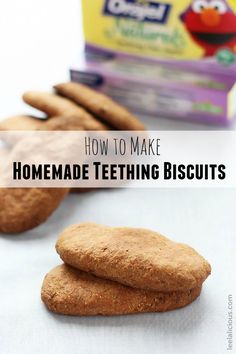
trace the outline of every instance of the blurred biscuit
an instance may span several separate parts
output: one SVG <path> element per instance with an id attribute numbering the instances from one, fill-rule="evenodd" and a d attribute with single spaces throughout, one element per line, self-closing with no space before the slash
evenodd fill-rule
<path id="1" fill-rule="evenodd" d="M 9 145 L 13 145 L 15 144 L 23 138 L 25 137 L 24 131 L 34 131 L 44 126 L 47 121 L 48 120 L 25 115 L 17 115 L 15 116 L 9 117 L 5 119 L 0 121 L 0 138 L 4 141 Z"/>
<path id="2" fill-rule="evenodd" d="M 83 107 L 90 112 L 101 118 L 105 122 L 113 127 L 113 128 L 121 130 L 134 130 L 139 131 L 146 130 L 142 122 L 125 108 L 111 99 L 107 96 L 92 89 L 84 85 L 72 82 L 65 83 L 59 84 L 54 87 L 56 91 L 63 96 L 68 98 L 72 100 Z"/>
<path id="3" fill-rule="evenodd" d="M 31 229 L 39 225 L 48 219 L 48 218 L 58 207 L 68 193 L 70 189 L 37 188 L 25 189 L 17 188 L 0 189 L 0 232 L 5 233 L 20 233 Z"/>
<path id="4" fill-rule="evenodd" d="M 9 117 L 1 121 L 0 122 L 0 131 L 31 131 L 38 129 L 45 124 L 46 120 L 47 119 L 41 119 L 34 117 L 26 115 L 17 115 L 15 116 Z"/>
<path id="5" fill-rule="evenodd" d="M 59 96 L 51 93 L 36 91 L 29 91 L 24 94 L 23 97 L 24 102 L 37 109 L 45 113 L 50 117 L 61 116 L 73 116 L 80 120 L 81 124 L 89 124 L 90 127 L 93 127 L 89 130 L 108 130 L 107 126 L 99 121 L 81 107 L 76 104 L 68 99 Z"/>
<path id="6" fill-rule="evenodd" d="M 45 124 L 40 126 L 38 130 L 45 131 L 68 131 L 89 130 L 96 130 L 98 126 L 96 125 L 98 124 L 93 122 L 95 121 L 88 119 L 81 119 L 77 117 L 79 116 L 55 116 L 48 120 Z"/>

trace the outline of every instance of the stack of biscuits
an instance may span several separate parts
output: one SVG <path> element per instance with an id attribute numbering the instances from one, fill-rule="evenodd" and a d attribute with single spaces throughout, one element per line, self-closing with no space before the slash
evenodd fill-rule
<path id="1" fill-rule="evenodd" d="M 56 249 L 64 263 L 55 268 L 46 275 L 42 287 L 41 296 L 48 309 L 59 314 L 79 316 L 100 315 L 120 315 L 150 312 L 162 312 L 181 308 L 193 302 L 200 294 L 203 283 L 211 272 L 210 264 L 192 248 L 184 244 L 174 242 L 159 234 L 150 230 L 124 227 L 110 227 L 89 223 L 70 226 L 61 234 L 56 244 Z"/>
<path id="2" fill-rule="evenodd" d="M 8 118 L 0 122 L 0 131 L 6 132 L 23 131 L 53 131 L 76 130 L 97 131 L 118 130 L 141 131 L 145 129 L 141 121 L 126 109 L 106 96 L 91 89 L 83 85 L 71 82 L 59 84 L 54 87 L 54 93 L 33 91 L 27 92 L 23 95 L 23 100 L 32 107 L 37 109 L 46 115 L 45 119 L 24 115 L 20 115 Z M 0 232 L 5 233 L 20 233 L 31 229 L 46 221 L 51 214 L 56 210 L 70 191 L 69 187 L 57 189 L 49 188 L 18 188 L 12 189 L 0 189 Z M 13 133 L 9 133 L 4 136 L 10 138 L 10 153 L 14 153 L 19 147 L 19 143 Z M 6 159 L 8 151 L 4 150 L 4 154 L 0 153 L 0 159 Z M 84 191 L 79 188 L 79 192 Z"/>

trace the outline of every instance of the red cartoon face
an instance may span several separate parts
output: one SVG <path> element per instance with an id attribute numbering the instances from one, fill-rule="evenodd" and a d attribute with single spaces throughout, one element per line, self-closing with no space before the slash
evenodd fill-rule
<path id="1" fill-rule="evenodd" d="M 205 49 L 205 56 L 213 56 L 220 48 L 229 48 L 234 51 L 236 47 L 236 16 L 224 0 L 194 0 L 189 8 L 181 17 L 187 30 L 195 41 L 202 47 Z"/>

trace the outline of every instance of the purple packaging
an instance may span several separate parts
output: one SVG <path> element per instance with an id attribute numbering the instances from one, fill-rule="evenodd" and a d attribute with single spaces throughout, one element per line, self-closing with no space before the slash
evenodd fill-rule
<path id="1" fill-rule="evenodd" d="M 86 59 L 83 65 L 78 69 L 71 69 L 71 77 L 72 81 L 83 83 L 104 93 L 136 112 L 156 116 L 162 116 L 210 124 L 229 125 L 236 113 L 236 90 L 235 79 L 228 75 L 208 73 L 202 73 L 184 69 L 180 64 L 157 63 L 153 60 L 140 58 L 122 54 L 92 49 L 90 47 L 86 52 Z"/>
<path id="2" fill-rule="evenodd" d="M 86 48 L 86 61 L 84 65 L 70 72 L 73 80 L 83 82 L 109 95 L 137 112 L 170 117 L 214 124 L 228 125 L 235 115 L 236 108 L 235 99 L 236 64 L 236 0 L 95 0 L 91 1 L 82 0 L 83 25 Z"/>

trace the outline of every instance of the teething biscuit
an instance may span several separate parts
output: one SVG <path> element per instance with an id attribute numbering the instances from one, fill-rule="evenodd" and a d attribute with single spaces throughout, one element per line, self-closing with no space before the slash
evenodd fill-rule
<path id="1" fill-rule="evenodd" d="M 31 229 L 43 223 L 55 210 L 60 204 L 69 191 L 69 189 L 36 188 L 32 189 L 19 189 L 21 188 L 11 189 L 0 189 L 0 232 L 5 233 L 20 233 Z"/>
<path id="2" fill-rule="evenodd" d="M 2 131 L 5 133 L 1 134 L 1 138 L 9 145 L 13 145 L 15 144 L 24 137 L 24 133 L 20 134 L 14 132 L 34 131 L 44 126 L 47 120 L 25 115 L 17 115 L 5 119 L 1 121 L 0 122 L 0 132 Z"/>
<path id="3" fill-rule="evenodd" d="M 23 94 L 23 98 L 24 102 L 37 109 L 45 113 L 50 117 L 62 115 L 72 115 L 77 113 L 78 112 L 78 108 L 76 104 L 67 99 L 63 98 L 51 93 L 38 91 L 30 91 Z"/>
<path id="4" fill-rule="evenodd" d="M 57 92 L 63 96 L 68 98 L 79 104 L 92 113 L 99 117 L 105 122 L 117 129 L 122 130 L 134 130 L 138 131 L 145 130 L 144 125 L 132 114 L 126 109 L 122 106 L 115 102 L 110 98 L 101 93 L 93 90 L 86 86 L 72 82 L 57 84 L 55 87 L 56 92 Z"/>
<path id="5" fill-rule="evenodd" d="M 121 315 L 137 313 L 152 312 L 162 312 L 181 308 L 191 303 L 200 295 L 201 287 L 196 288 L 185 292 L 172 292 L 168 293 L 154 292 L 132 288 L 112 281 L 99 278 L 92 275 L 73 268 L 66 265 L 62 265 L 55 268 L 49 273 L 45 277 L 42 288 L 41 295 L 43 301 L 49 310 L 60 314 L 69 315 L 80 315 L 84 316 L 95 315 Z"/>
<path id="6" fill-rule="evenodd" d="M 57 116 L 72 116 L 77 117 L 81 124 L 82 125 L 88 124 L 91 128 L 90 130 L 106 130 L 108 129 L 106 125 L 102 123 L 97 120 L 90 114 L 80 107 L 71 101 L 65 98 L 46 92 L 31 91 L 27 92 L 23 95 L 23 100 L 30 105 L 35 108 L 45 113 L 50 117 Z"/>
<path id="7" fill-rule="evenodd" d="M 19 233 L 34 228 L 46 220 L 55 210 L 60 204 L 64 198 L 69 192 L 69 188 L 0 188 L 0 232 L 7 233 Z M 35 135 L 29 138 L 20 140 L 10 152 L 5 162 L 5 167 L 12 164 L 12 161 L 28 161 L 29 156 L 33 157 L 31 162 L 39 162 L 42 157 L 42 152 L 43 148 L 41 139 L 37 139 Z M 49 135 L 47 140 L 45 140 L 45 146 L 48 146 L 49 151 L 52 151 L 55 161 L 56 161 L 58 155 L 62 157 L 64 148 L 66 155 L 67 148 L 71 146 L 66 139 L 61 146 L 61 141 L 53 140 L 53 136 Z M 2 177 L 8 179 L 9 170 L 6 168 L 6 172 L 3 167 Z M 56 142 L 59 146 L 54 146 Z"/>
<path id="8" fill-rule="evenodd" d="M 40 119 L 38 118 L 25 115 L 17 115 L 5 119 L 5 120 L 0 121 L 0 131 L 33 131 L 37 129 L 38 129 L 45 124 L 46 120 L 44 119 Z"/>
<path id="9" fill-rule="evenodd" d="M 65 230 L 59 238 L 56 245 L 56 249 L 63 261 L 68 264 L 84 271 L 92 273 L 97 276 L 117 281 L 126 285 L 139 288 L 165 292 L 176 291 L 186 291 L 200 286 L 208 276 L 211 270 L 209 263 L 193 249 L 186 245 L 174 242 L 155 232 L 144 229 L 121 227 L 109 227 L 98 225 L 91 223 L 84 223 L 72 226 Z"/>
<path id="10" fill-rule="evenodd" d="M 79 119 L 78 116 L 60 116 L 58 117 L 54 117 L 47 121 L 44 125 L 40 126 L 41 127 L 37 130 L 48 131 L 56 131 L 54 130 L 61 131 L 67 131 L 88 130 L 97 130 L 98 126 L 97 123 L 92 120 L 88 119 Z"/>

